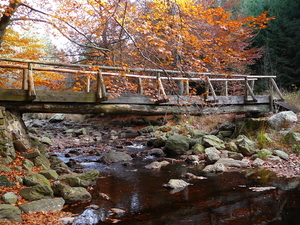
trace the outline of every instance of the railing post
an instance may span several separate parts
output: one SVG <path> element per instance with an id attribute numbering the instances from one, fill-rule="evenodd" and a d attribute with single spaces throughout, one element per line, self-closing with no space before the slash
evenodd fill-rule
<path id="1" fill-rule="evenodd" d="M 102 73 L 100 70 L 97 75 L 97 84 L 96 97 L 98 101 L 103 101 L 107 100 L 106 91 L 106 90 L 103 79 Z"/>
<path id="2" fill-rule="evenodd" d="M 273 87 L 272 78 L 270 78 L 269 81 L 270 95 L 270 110 L 271 112 L 275 112 L 274 103 L 274 94 Z"/>
<path id="3" fill-rule="evenodd" d="M 189 80 L 186 80 L 185 85 L 185 94 L 188 95 L 189 95 Z"/>
<path id="4" fill-rule="evenodd" d="M 167 99 L 166 93 L 165 93 L 163 85 L 160 77 L 160 73 L 159 72 L 157 76 L 158 90 L 158 96 L 160 96 L 160 92 L 163 96 L 163 99 Z"/>
<path id="5" fill-rule="evenodd" d="M 90 75 L 87 75 L 87 79 L 85 89 L 86 92 L 90 92 Z"/>
<path id="6" fill-rule="evenodd" d="M 160 74 L 158 71 L 157 76 L 157 82 L 156 80 L 157 84 L 157 86 L 158 92 L 157 90 L 157 94 L 159 97 L 161 93 L 160 88 L 160 82 L 158 81 L 162 80 L 160 78 Z"/>
<path id="7" fill-rule="evenodd" d="M 245 85 L 244 96 L 244 101 L 247 102 L 248 98 L 248 79 L 249 78 L 245 77 L 245 82 L 244 80 L 245 84 L 244 87 Z"/>
<path id="8" fill-rule="evenodd" d="M 184 84 L 183 80 L 178 80 L 178 84 L 179 88 L 178 86 L 179 90 L 179 95 L 183 95 L 184 93 Z"/>
<path id="9" fill-rule="evenodd" d="M 226 80 L 225 83 L 225 96 L 228 97 L 228 80 Z"/>
<path id="10" fill-rule="evenodd" d="M 137 89 L 138 94 L 139 94 L 143 95 L 143 89 L 142 82 L 142 78 L 138 78 L 138 91 Z"/>
<path id="11" fill-rule="evenodd" d="M 28 94 L 29 100 L 33 100 L 36 99 L 36 93 L 34 85 L 34 81 L 32 73 L 32 63 L 28 63 Z"/>
<path id="12" fill-rule="evenodd" d="M 23 69 L 23 73 L 22 88 L 24 90 L 28 90 L 28 70 L 27 69 Z"/>

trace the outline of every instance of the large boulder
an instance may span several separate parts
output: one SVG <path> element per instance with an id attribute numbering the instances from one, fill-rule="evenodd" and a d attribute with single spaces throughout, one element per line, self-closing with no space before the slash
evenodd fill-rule
<path id="1" fill-rule="evenodd" d="M 12 221 L 21 222 L 22 220 L 21 215 L 21 211 L 18 207 L 10 205 L 11 204 L 0 204 L 0 222 L 4 222 L 5 220 Z M 8 224 L 7 221 L 6 224 Z"/>
<path id="2" fill-rule="evenodd" d="M 66 120 L 66 115 L 64 114 L 56 114 L 52 116 L 49 120 L 50 123 L 56 123 L 61 122 L 65 120 Z"/>
<path id="3" fill-rule="evenodd" d="M 204 135 L 203 138 L 203 146 L 207 147 L 205 148 L 214 147 L 220 150 L 223 149 L 225 149 L 224 141 L 217 137 L 218 136 L 212 135 Z"/>
<path id="4" fill-rule="evenodd" d="M 50 186 L 50 183 L 48 179 L 42 175 L 37 173 L 29 172 L 28 174 L 27 172 L 23 178 L 23 181 L 24 185 L 29 186 L 34 186 L 40 184 L 41 184 L 45 185 Z"/>
<path id="5" fill-rule="evenodd" d="M 22 211 L 26 213 L 33 212 L 42 212 L 57 211 L 61 211 L 65 203 L 65 200 L 62 198 L 54 198 L 52 199 L 44 199 L 36 201 L 29 202 L 19 206 L 19 207 Z"/>
<path id="6" fill-rule="evenodd" d="M 91 199 L 91 194 L 83 187 L 71 187 L 67 185 L 60 182 L 55 182 L 52 188 L 54 191 L 55 195 L 62 197 L 65 200 L 66 204 L 73 204 L 82 202 L 87 201 Z"/>
<path id="7" fill-rule="evenodd" d="M 244 135 L 239 135 L 237 138 L 236 142 L 235 142 L 240 152 L 245 156 L 250 156 L 256 153 L 257 153 L 256 143 L 252 141 Z"/>
<path id="8" fill-rule="evenodd" d="M 186 136 L 178 134 L 177 134 L 170 136 L 167 140 L 165 146 L 165 152 L 170 155 L 176 155 L 185 154 L 189 149 L 189 147 L 190 139 Z"/>
<path id="9" fill-rule="evenodd" d="M 221 152 L 214 147 L 209 147 L 211 148 L 206 148 L 205 151 L 205 157 L 208 162 L 212 164 L 213 163 L 214 163 L 220 159 L 220 156 Z"/>
<path id="10" fill-rule="evenodd" d="M 292 123 L 298 121 L 297 116 L 294 112 L 290 111 L 284 111 L 274 115 L 268 119 L 268 124 L 273 128 L 279 130 L 283 128 L 285 128 L 289 127 Z"/>
<path id="11" fill-rule="evenodd" d="M 117 162 L 128 161 L 132 160 L 132 157 L 128 154 L 124 152 L 111 152 L 107 153 L 99 160 L 104 163 L 109 164 Z"/>
<path id="12" fill-rule="evenodd" d="M 31 201 L 43 199 L 48 198 L 52 198 L 53 196 L 53 191 L 50 186 L 46 185 L 39 184 L 32 187 L 24 188 L 20 190 L 19 194 L 25 199 Z"/>

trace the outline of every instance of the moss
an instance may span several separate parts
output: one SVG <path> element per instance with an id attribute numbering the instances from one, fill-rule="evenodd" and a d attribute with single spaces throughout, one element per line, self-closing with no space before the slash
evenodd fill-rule
<path id="1" fill-rule="evenodd" d="M 7 178 L 6 176 L 0 176 L 0 186 L 4 186 L 8 187 L 15 186 L 14 183 L 10 182 Z"/>

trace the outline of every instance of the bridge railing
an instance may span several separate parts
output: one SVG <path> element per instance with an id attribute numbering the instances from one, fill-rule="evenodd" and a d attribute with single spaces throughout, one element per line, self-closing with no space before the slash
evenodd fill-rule
<path id="1" fill-rule="evenodd" d="M 223 96 L 229 96 L 229 82 L 242 82 L 244 89 L 244 101 L 258 101 L 254 93 L 254 82 L 259 79 L 269 79 L 269 88 L 270 102 L 272 102 L 276 93 L 282 101 L 284 98 L 274 80 L 277 76 L 253 75 L 229 74 L 221 74 L 179 71 L 155 69 L 133 68 L 127 68 L 93 65 L 47 62 L 18 59 L 0 58 L 0 61 L 4 61 L 7 63 L 0 63 L 0 68 L 5 68 L 23 70 L 22 89 L 28 91 L 28 96 L 29 100 L 34 100 L 36 97 L 36 90 L 33 75 L 33 71 L 45 71 L 63 73 L 86 75 L 86 81 L 85 92 L 91 92 L 91 76 L 95 76 L 96 84 L 96 97 L 98 102 L 105 101 L 108 96 L 104 80 L 104 77 L 112 77 L 121 76 L 136 79 L 138 94 L 144 94 L 144 84 L 151 80 L 155 83 L 158 100 L 161 102 L 167 101 L 168 97 L 165 88 L 165 83 L 170 81 L 175 82 L 178 88 L 177 95 L 190 95 L 190 82 L 197 82 L 202 83 L 205 87 L 204 100 L 218 102 L 218 97 L 215 90 L 215 83 L 219 84 L 223 82 L 224 91 Z"/>

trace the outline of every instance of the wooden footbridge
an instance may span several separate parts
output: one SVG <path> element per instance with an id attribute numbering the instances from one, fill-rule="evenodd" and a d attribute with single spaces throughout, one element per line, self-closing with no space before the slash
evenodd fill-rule
<path id="1" fill-rule="evenodd" d="M 0 70 L 3 76 L 8 80 L 5 88 L 0 89 L 0 106 L 10 110 L 14 110 L 22 112 L 63 113 L 94 114 L 137 114 L 150 115 L 188 113 L 195 115 L 201 115 L 213 113 L 257 113 L 275 111 L 281 108 L 296 111 L 297 109 L 285 103 L 284 98 L 276 84 L 274 76 L 227 74 L 219 74 L 148 69 L 126 68 L 78 64 L 58 63 L 16 59 L 0 58 Z M 36 80 L 46 72 L 63 74 L 66 78 L 58 84 L 54 85 L 57 80 L 51 80 L 51 77 L 45 78 L 50 85 L 58 87 L 58 90 L 52 90 L 48 87 L 36 87 Z M 255 82 L 260 79 L 267 81 L 269 90 L 265 90 L 265 95 L 258 95 L 254 94 Z M 78 79 L 84 80 L 85 90 L 73 91 L 70 83 L 77 85 Z M 19 89 L 11 88 L 10 83 L 13 76 L 19 77 Z"/>

